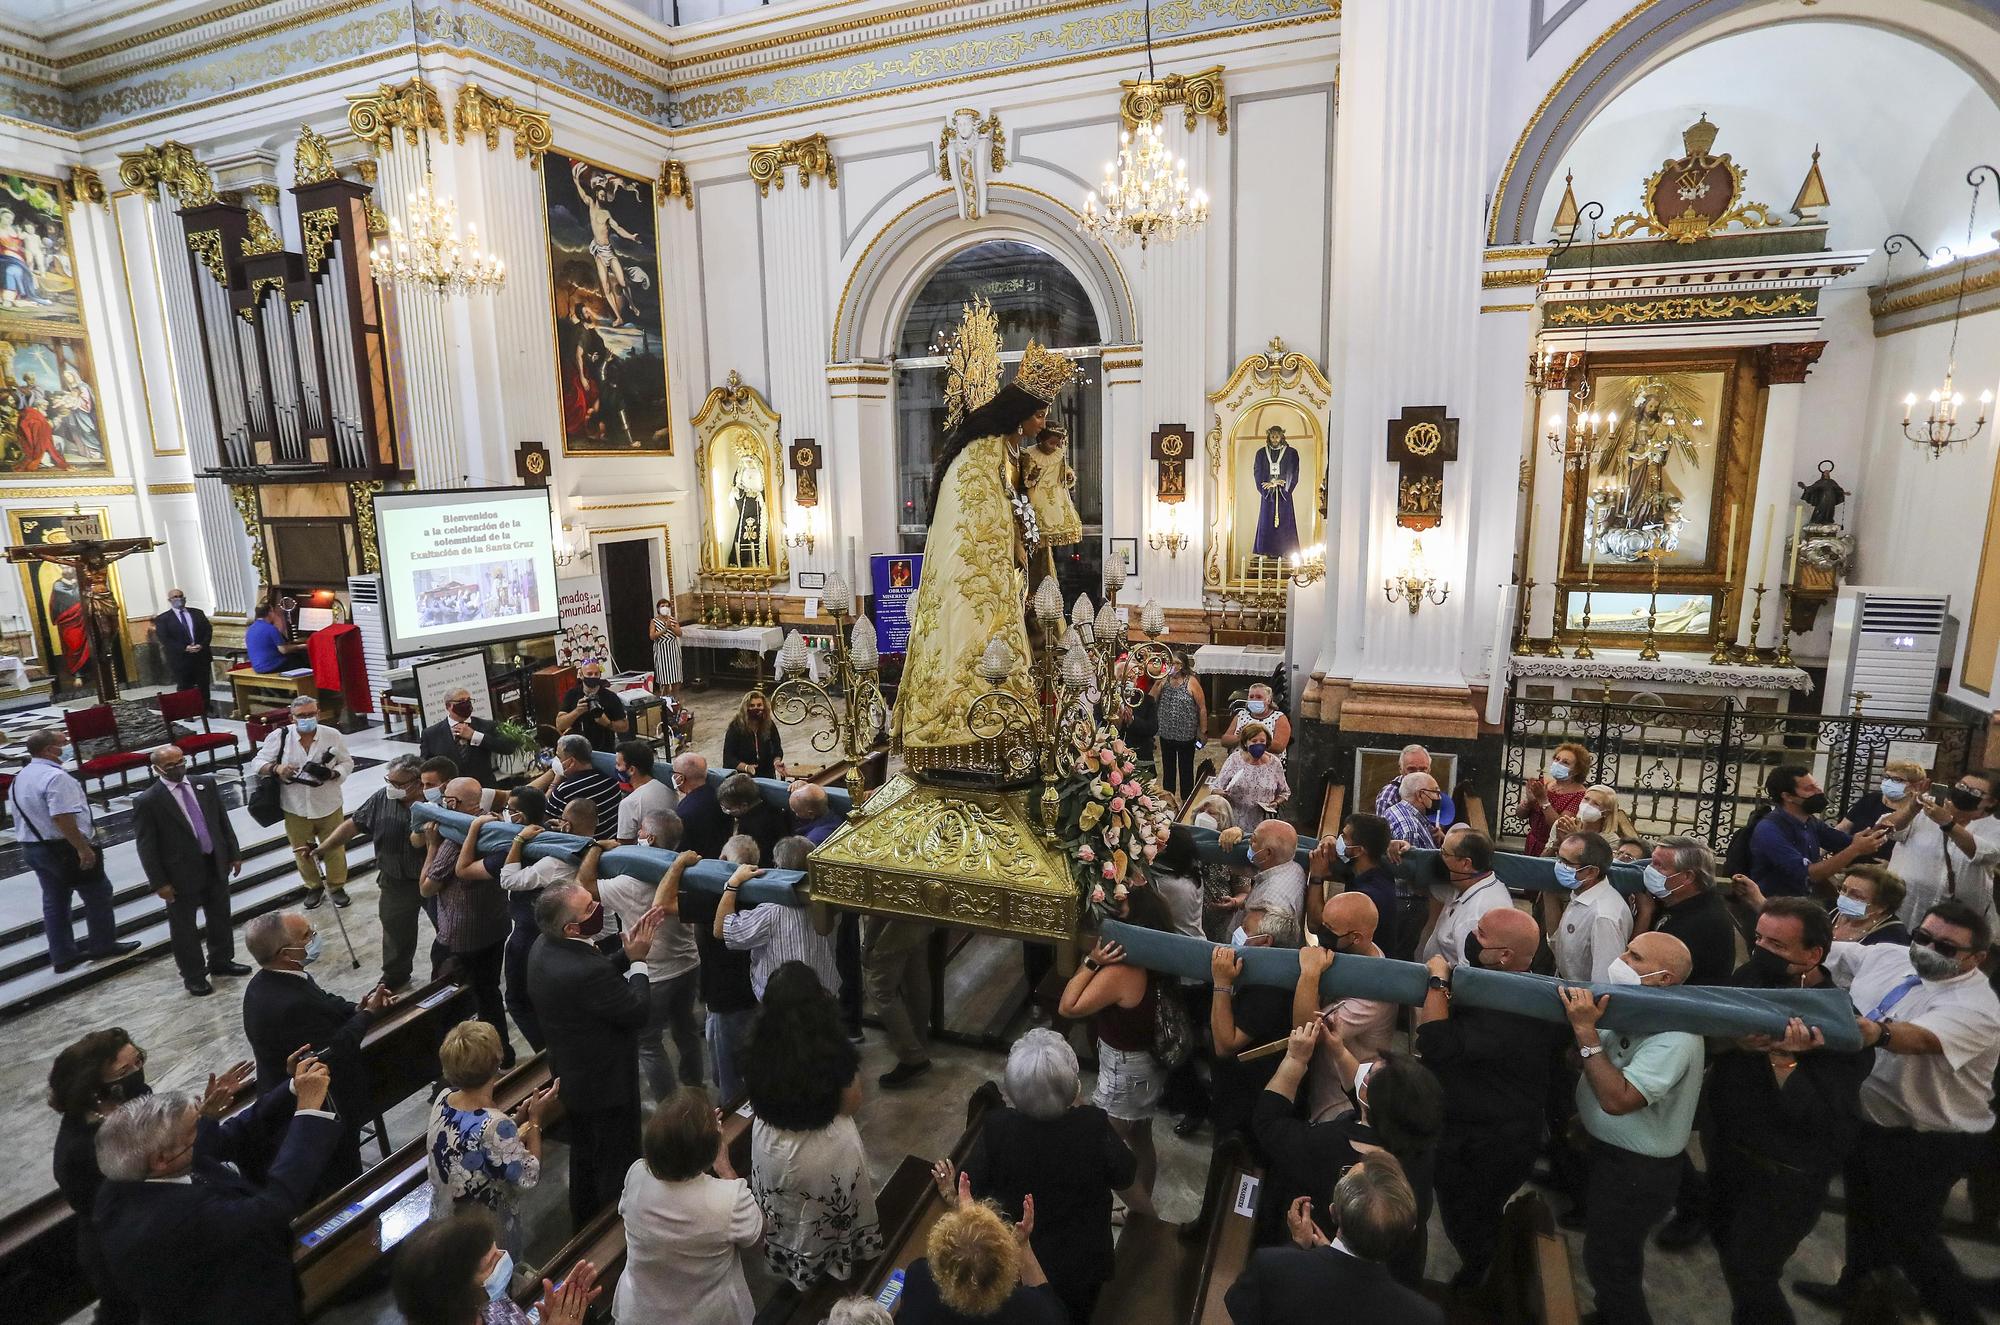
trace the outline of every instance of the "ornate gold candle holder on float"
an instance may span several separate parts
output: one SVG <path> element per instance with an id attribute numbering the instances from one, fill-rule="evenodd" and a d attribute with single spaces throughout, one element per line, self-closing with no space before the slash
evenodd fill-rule
<path id="1" fill-rule="evenodd" d="M 795 726 L 817 717 L 828 723 L 809 738 L 810 747 L 823 754 L 838 745 L 849 766 L 844 785 L 856 807 L 865 797 L 860 762 L 876 745 L 887 723 L 888 709 L 879 685 L 879 645 L 873 622 L 865 617 L 856 617 L 850 630 L 847 624 L 853 600 L 845 578 L 837 573 L 828 578 L 822 601 L 835 621 L 822 679 L 811 678 L 807 645 L 797 630 L 788 632 L 778 652 L 777 669 L 780 680 L 769 696 L 772 713 L 778 723 Z"/>

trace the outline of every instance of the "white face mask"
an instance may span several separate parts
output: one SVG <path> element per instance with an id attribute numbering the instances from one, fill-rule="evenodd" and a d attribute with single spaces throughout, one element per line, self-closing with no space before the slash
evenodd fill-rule
<path id="1" fill-rule="evenodd" d="M 1593 823 L 1601 820 L 1604 816 L 1604 812 L 1599 806 L 1586 801 L 1577 809 L 1577 817 L 1580 822 Z"/>
<path id="2" fill-rule="evenodd" d="M 1199 813 L 1192 817 L 1192 826 L 1204 828 L 1214 831 L 1217 829 L 1217 822 L 1212 815 L 1205 813 Z"/>
<path id="3" fill-rule="evenodd" d="M 1354 1097 L 1365 1109 L 1366 1103 L 1365 1084 L 1372 1073 L 1379 1064 L 1379 1060 L 1371 1060 L 1357 1065 L 1353 1090 Z"/>
<path id="4" fill-rule="evenodd" d="M 1900 779 L 1884 778 L 1880 784 L 1880 793 L 1883 798 L 1890 800 L 1901 799 L 1907 792 L 1908 788 L 1906 782 Z"/>
<path id="5" fill-rule="evenodd" d="M 1550 778 L 1557 781 L 1567 781 L 1571 774 L 1571 766 L 1565 762 L 1557 761 L 1550 764 L 1547 771 Z"/>
<path id="6" fill-rule="evenodd" d="M 1337 835 L 1333 840 L 1333 846 L 1336 856 L 1341 860 L 1346 862 L 1349 858 L 1349 848 L 1343 836 Z"/>
<path id="7" fill-rule="evenodd" d="M 1624 986 L 1643 986 L 1644 978 L 1631 967 L 1621 956 L 1612 961 L 1608 967 L 1607 976 L 1608 983 Z"/>

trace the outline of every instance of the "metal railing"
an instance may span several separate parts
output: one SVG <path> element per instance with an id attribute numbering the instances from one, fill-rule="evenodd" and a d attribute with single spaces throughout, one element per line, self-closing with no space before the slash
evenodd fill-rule
<path id="1" fill-rule="evenodd" d="M 1908 757 L 1930 770 L 1933 780 L 1951 780 L 1975 765 L 1983 754 L 1983 725 L 1965 722 L 1921 721 L 1854 714 L 1840 716 L 1755 710 L 1725 696 L 1707 707 L 1689 708 L 1601 700 L 1509 697 L 1503 726 L 1505 742 L 1497 827 L 1502 838 L 1525 836 L 1529 825 L 1515 812 L 1524 780 L 1542 772 L 1558 744 L 1573 740 L 1591 751 L 1594 763 L 1588 779 L 1617 789 L 1622 807 L 1643 837 L 1686 835 L 1702 840 L 1720 852 L 1757 807 L 1767 774 L 1780 765 L 1802 765 L 1814 773 L 1827 793 L 1832 819 L 1874 786 L 1889 758 Z"/>

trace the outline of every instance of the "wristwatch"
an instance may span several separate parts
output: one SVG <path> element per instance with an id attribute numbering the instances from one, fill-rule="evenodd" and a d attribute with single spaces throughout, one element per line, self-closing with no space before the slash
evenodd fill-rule
<path id="1" fill-rule="evenodd" d="M 1433 974 L 1428 977 L 1427 984 L 1427 989 L 1441 992 L 1449 999 L 1451 995 L 1451 985 L 1449 980 L 1445 977 Z"/>
<path id="2" fill-rule="evenodd" d="M 1102 964 L 1095 959 L 1087 956 L 1083 959 L 1082 964 L 1084 968 L 1092 972 L 1096 972 L 1102 969 Z"/>
<path id="3" fill-rule="evenodd" d="M 1604 1048 L 1601 1044 L 1593 1046 L 1580 1046 L 1578 1052 L 1581 1059 L 1586 1059 L 1604 1053 Z"/>

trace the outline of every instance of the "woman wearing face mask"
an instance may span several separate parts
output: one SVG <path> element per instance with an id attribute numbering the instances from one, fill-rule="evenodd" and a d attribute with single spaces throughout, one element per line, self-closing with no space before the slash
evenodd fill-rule
<path id="1" fill-rule="evenodd" d="M 1885 763 L 1881 777 L 1849 806 L 1835 826 L 1842 832 L 1851 834 L 1879 823 L 1884 816 L 1903 808 L 1927 782 L 1923 767 L 1911 760 L 1891 760 Z M 1857 857 L 1856 863 L 1880 865 L 1886 864 L 1890 855 L 1887 843 L 1882 848 Z"/>
<path id="2" fill-rule="evenodd" d="M 501 1072 L 502 1043 L 490 1024 L 470 1019 L 449 1030 L 439 1051 L 441 1073 L 450 1088 L 433 1100 L 427 1128 L 427 1167 L 433 1197 L 432 1218 L 445 1218 L 458 1211 L 476 1207 L 496 1217 L 501 1245 L 511 1254 L 524 1249 L 518 1210 L 522 1190 L 536 1185 L 540 1175 L 543 1124 L 556 1102 L 556 1082 L 532 1094 L 513 1116 L 495 1107 L 494 1089 Z"/>
<path id="3" fill-rule="evenodd" d="M 98 1128 L 104 1117 L 124 1102 L 152 1093 L 145 1074 L 146 1055 L 120 1027 L 90 1032 L 67 1046 L 56 1058 L 49 1073 L 47 1103 L 62 1116 L 54 1147 L 54 1178 L 61 1193 L 77 1216 L 78 1257 L 99 1297 L 94 1318 L 98 1325 L 138 1321 L 141 1313 L 104 1272 L 97 1229 L 91 1215 L 104 1178 L 94 1150 Z M 210 1079 L 199 1106 L 203 1118 L 220 1118 L 233 1107 L 237 1095 L 255 1071 L 252 1063 L 245 1061 Z"/>
<path id="4" fill-rule="evenodd" d="M 1906 897 L 1906 888 L 1901 878 L 1881 865 L 1856 864 L 1839 879 L 1834 920 L 1834 938 L 1838 941 L 1858 942 L 1864 945 L 1887 944 L 1908 945 L 1910 935 L 1899 915 Z"/>
<path id="5" fill-rule="evenodd" d="M 753 690 L 745 696 L 725 733 L 722 763 L 726 767 L 761 778 L 783 778 L 787 775 L 781 736 L 776 722 L 772 719 L 768 699 L 761 690 Z"/>
<path id="6" fill-rule="evenodd" d="M 1329 1208 L 1333 1188 L 1345 1171 L 1367 1153 L 1384 1150 L 1400 1161 L 1418 1202 L 1416 1231 L 1388 1263 L 1393 1277 L 1413 1288 L 1422 1278 L 1433 1190 L 1434 1154 L 1444 1123 L 1444 1095 L 1436 1076 L 1415 1057 L 1392 1051 L 1369 1063 L 1361 1063 L 1319 1018 L 1291 1030 L 1284 1059 L 1256 1103 L 1252 1124 L 1253 1135 L 1269 1161 L 1266 1178 L 1271 1187 L 1260 1207 L 1277 1217 L 1260 1220 L 1260 1238 L 1270 1243 L 1284 1238 L 1282 1215 L 1298 1195 L 1310 1196 L 1315 1209 Z M 1294 1101 L 1314 1056 L 1323 1048 L 1331 1055 L 1354 1109 L 1322 1123 L 1307 1123 L 1295 1116 Z"/>
<path id="7" fill-rule="evenodd" d="M 1227 941 L 1237 922 L 1243 898 L 1247 896 L 1247 889 L 1239 893 L 1239 881 L 1227 864 L 1202 860 L 1197 867 L 1202 891 L 1204 933 L 1209 940 L 1219 942 Z M 1234 822 L 1234 811 L 1226 799 L 1211 792 L 1198 800 L 1188 821 L 1191 827 L 1208 829 L 1220 835 L 1230 831 Z"/>
<path id="8" fill-rule="evenodd" d="M 681 627 L 675 615 L 671 600 L 663 597 L 656 604 L 656 612 L 649 624 L 649 635 L 653 648 L 655 692 L 670 697 L 677 695 L 683 681 L 683 669 Z"/>
<path id="9" fill-rule="evenodd" d="M 353 761 L 338 730 L 320 725 L 318 701 L 312 696 L 300 695 L 288 705 L 292 721 L 269 734 L 255 761 L 258 775 L 278 777 L 286 833 L 307 890 L 304 907 L 314 910 L 325 902 L 329 890 L 337 908 L 351 905 L 345 886 L 348 871 L 343 847 L 315 852 L 314 847 L 328 843 L 344 821 L 342 781 L 353 769 Z"/>
<path id="10" fill-rule="evenodd" d="M 1565 741 L 1556 747 L 1544 776 L 1527 779 L 1515 811 L 1527 824 L 1525 855 L 1554 854 L 1556 844 L 1578 825 L 1577 813 L 1585 798 L 1592 761 L 1589 751 L 1575 741 Z"/>
<path id="11" fill-rule="evenodd" d="M 1240 727 L 1241 744 L 1225 761 L 1213 783 L 1214 790 L 1229 801 L 1236 825 L 1248 825 L 1246 832 L 1264 819 L 1272 817 L 1291 794 L 1283 763 L 1272 751 L 1269 732 L 1261 723 L 1249 722 Z"/>
<path id="12" fill-rule="evenodd" d="M 513 1257 L 498 1245 L 497 1226 L 489 1214 L 472 1209 L 426 1225 L 410 1235 L 397 1247 L 392 1273 L 392 1293 L 407 1325 L 527 1325 L 534 1319 L 541 1325 L 583 1325 L 589 1305 L 599 1296 L 596 1267 L 588 1260 L 578 1260 L 558 1286 L 545 1279 L 534 1317 L 515 1304 L 509 1294 L 515 1268 Z"/>
<path id="13" fill-rule="evenodd" d="M 1155 687 L 1160 753 L 1160 772 L 1165 788 L 1184 799 L 1195 791 L 1194 761 L 1207 725 L 1207 700 L 1200 681 L 1177 654 L 1166 674 Z"/>
<path id="14" fill-rule="evenodd" d="M 1271 686 L 1260 683 L 1250 686 L 1243 708 L 1233 715 L 1230 725 L 1221 739 L 1224 746 L 1233 749 L 1246 742 L 1245 726 L 1254 723 L 1265 729 L 1273 753 L 1282 757 L 1288 747 L 1293 732 L 1288 717 L 1274 704 Z"/>

